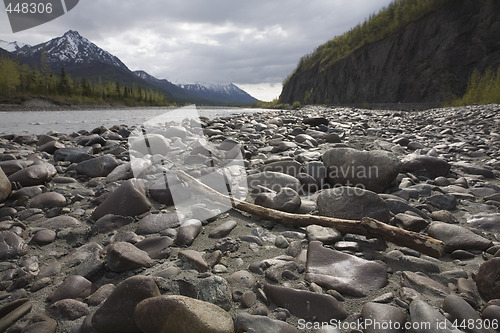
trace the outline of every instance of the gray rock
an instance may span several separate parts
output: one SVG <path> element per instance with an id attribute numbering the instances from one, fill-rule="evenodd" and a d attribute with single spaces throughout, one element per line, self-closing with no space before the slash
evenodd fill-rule
<path id="1" fill-rule="evenodd" d="M 486 178 L 494 179 L 495 177 L 495 173 L 494 175 L 493 169 L 490 168 L 485 166 L 481 166 L 464 162 L 457 162 L 452 165 L 456 168 L 462 169 L 461 170 L 468 174 L 475 175 L 481 175 L 485 177 Z"/>
<path id="2" fill-rule="evenodd" d="M 48 192 L 42 193 L 37 195 L 30 200 L 28 204 L 30 208 L 34 208 L 47 209 L 57 207 L 65 207 L 67 204 L 66 198 L 62 194 L 55 192 Z"/>
<path id="3" fill-rule="evenodd" d="M 433 273 L 439 273 L 440 269 L 439 265 L 434 262 L 421 258 L 403 254 L 402 251 L 394 250 L 386 254 L 384 261 L 395 271 L 409 270 L 417 272 L 419 271 Z"/>
<path id="4" fill-rule="evenodd" d="M 175 228 L 181 225 L 177 213 L 173 212 L 168 213 L 154 214 L 150 214 L 142 218 L 139 222 L 136 232 L 143 235 L 157 233 L 161 232 L 169 228 Z"/>
<path id="5" fill-rule="evenodd" d="M 202 230 L 202 221 L 195 219 L 189 219 L 181 224 L 178 231 L 177 236 L 175 240 L 176 245 L 180 247 L 186 246 L 190 246 Z"/>
<path id="6" fill-rule="evenodd" d="M 300 188 L 300 184 L 299 180 L 292 176 L 282 173 L 267 171 L 254 174 L 250 174 L 247 176 L 248 188 L 255 191 L 259 191 L 260 186 L 266 187 L 276 192 L 280 191 L 281 187 L 287 187 L 291 188 L 297 192 Z"/>
<path id="7" fill-rule="evenodd" d="M 361 313 L 362 316 L 366 325 L 364 332 L 368 333 L 385 332 L 383 333 L 402 332 L 400 328 L 404 327 L 407 320 L 407 315 L 405 311 L 400 308 L 385 304 L 381 304 L 372 302 L 364 303 Z M 375 325 L 386 325 L 389 323 L 393 323 L 387 328 L 378 327 Z"/>
<path id="8" fill-rule="evenodd" d="M 276 172 L 289 175 L 294 177 L 298 176 L 297 175 L 300 171 L 302 167 L 302 165 L 296 161 L 294 160 L 284 160 L 280 161 L 277 161 L 269 163 L 266 164 L 259 168 L 262 172 L 270 171 L 272 172 Z"/>
<path id="9" fill-rule="evenodd" d="M 0 260 L 6 260 L 13 259 L 17 257 L 21 256 L 27 253 L 28 248 L 26 242 L 20 237 L 11 231 L 4 231 L 0 233 Z"/>
<path id="10" fill-rule="evenodd" d="M 469 333 L 485 333 L 489 332 L 489 330 L 482 328 L 479 324 L 481 321 L 481 317 L 474 309 L 471 305 L 462 298 L 456 295 L 449 295 L 444 299 L 442 307 L 445 312 L 449 314 L 449 318 L 451 322 L 455 322 L 459 324 L 458 328 L 463 330 Z M 469 325 L 465 324 L 462 328 L 460 325 L 462 323 L 479 323 L 476 325 Z"/>
<path id="11" fill-rule="evenodd" d="M 98 220 L 105 215 L 110 214 L 126 216 L 137 216 L 150 210 L 151 204 L 147 198 L 145 192 L 144 184 L 142 181 L 135 179 L 131 179 L 124 182 L 113 192 L 93 211 L 91 216 L 94 220 Z"/>
<path id="12" fill-rule="evenodd" d="M 86 301 L 89 305 L 93 306 L 97 306 L 99 305 L 109 297 L 115 289 L 116 287 L 112 284 L 106 284 L 102 286 L 86 299 Z"/>
<path id="13" fill-rule="evenodd" d="M 6 176 L 9 176 L 16 172 L 28 167 L 29 166 L 33 164 L 34 162 L 30 160 L 18 160 L 12 159 L 14 160 L 10 160 L 0 161 L 0 169 L 1 167 Z"/>
<path id="14" fill-rule="evenodd" d="M 458 225 L 441 222 L 433 222 L 428 229 L 427 233 L 432 237 L 443 241 L 446 245 L 446 252 L 452 252 L 455 250 L 485 250 L 493 245 L 491 241 L 479 235 L 478 235 L 466 228 Z"/>
<path id="15" fill-rule="evenodd" d="M 37 231 L 31 240 L 31 242 L 32 242 L 40 246 L 48 245 L 49 244 L 55 241 L 57 235 L 55 231 L 46 229 L 42 229 L 42 230 Z"/>
<path id="16" fill-rule="evenodd" d="M 255 278 L 250 272 L 243 270 L 234 273 L 229 276 L 227 280 L 230 285 L 234 288 L 239 289 L 249 289 L 253 288 L 256 283 L 257 282 Z"/>
<path id="17" fill-rule="evenodd" d="M 142 332 L 135 322 L 134 315 L 134 311 L 137 305 L 142 301 L 149 298 L 155 297 L 160 295 L 159 289 L 154 281 L 151 277 L 141 276 L 133 276 L 123 281 L 117 285 L 115 289 L 96 311 L 92 318 L 92 325 L 99 333 L 114 333 L 118 332 L 125 333 L 135 333 Z"/>
<path id="18" fill-rule="evenodd" d="M 170 253 L 170 247 L 174 243 L 172 239 L 168 237 L 156 237 L 152 238 L 148 238 L 141 241 L 135 244 L 136 247 L 141 250 L 146 252 L 150 258 L 155 259 L 165 259 L 169 257 Z"/>
<path id="19" fill-rule="evenodd" d="M 77 163 L 83 160 L 83 159 L 79 160 L 81 156 L 87 156 L 86 160 L 87 159 L 88 159 L 89 154 L 91 154 L 93 149 L 92 147 L 68 147 L 66 148 L 61 148 L 54 152 L 54 159 L 56 162 L 61 161 L 69 161 L 73 163 Z"/>
<path id="20" fill-rule="evenodd" d="M 120 228 L 133 222 L 135 220 L 131 217 L 128 217 L 119 215 L 107 214 L 96 221 L 93 227 L 94 232 L 99 233 L 107 233 L 114 230 L 120 229 Z"/>
<path id="21" fill-rule="evenodd" d="M 395 179 L 399 172 L 401 163 L 399 159 L 393 154 L 385 151 L 377 150 L 367 152 L 365 151 L 360 151 L 350 148 L 335 148 L 324 153 L 322 158 L 324 163 L 328 170 L 328 174 L 327 178 L 331 185 L 337 185 L 339 184 L 351 186 L 359 186 L 375 192 L 381 192 L 388 188 Z"/>
<path id="22" fill-rule="evenodd" d="M 237 222 L 234 220 L 230 220 L 225 222 L 218 226 L 209 233 L 209 238 L 222 238 L 226 236 L 237 226 Z"/>
<path id="23" fill-rule="evenodd" d="M 43 221 L 37 222 L 33 224 L 35 226 L 57 231 L 64 229 L 71 228 L 76 228 L 81 226 L 81 223 L 75 218 L 70 216 L 64 215 L 60 215 Z"/>
<path id="24" fill-rule="evenodd" d="M 143 267 L 151 267 L 156 263 L 149 256 L 146 252 L 142 251 L 132 244 L 124 242 L 118 242 L 112 244 L 107 247 L 106 254 L 106 265 L 111 271 L 116 272 L 124 272 L 130 270 L 134 270 Z"/>
<path id="25" fill-rule="evenodd" d="M 251 315 L 245 312 L 241 312 L 236 316 L 235 323 L 235 327 L 237 331 L 249 332 L 270 333 L 299 333 L 300 331 L 295 327 L 290 325 L 285 322 L 279 320 L 275 320 L 265 316 Z"/>
<path id="26" fill-rule="evenodd" d="M 54 154 L 58 149 L 65 148 L 65 146 L 63 143 L 54 140 L 46 143 L 38 147 L 37 150 L 40 151 L 45 152 L 50 154 Z"/>
<path id="27" fill-rule="evenodd" d="M 491 214 L 485 213 L 481 213 L 471 217 L 466 220 L 468 224 L 475 228 L 481 229 L 495 233 L 500 235 L 500 214 L 496 213 Z"/>
<path id="28" fill-rule="evenodd" d="M 342 305 L 332 296 L 324 294 L 319 294 L 307 291 L 288 288 L 269 284 L 264 284 L 264 290 L 269 299 L 273 301 L 278 306 L 285 308 L 298 317 L 307 320 L 313 320 L 323 322 L 327 322 L 331 320 L 342 320 L 346 318 L 348 314 Z"/>
<path id="29" fill-rule="evenodd" d="M 264 207 L 291 213 L 297 212 L 301 205 L 301 199 L 298 193 L 294 190 L 290 188 L 286 187 L 282 187 L 277 193 L 273 192 L 268 192 L 260 193 L 255 199 L 255 204 L 259 205 Z"/>
<path id="30" fill-rule="evenodd" d="M 44 314 L 40 313 L 32 316 L 25 327 L 22 329 L 21 333 L 55 333 L 57 326 L 57 321 Z"/>
<path id="31" fill-rule="evenodd" d="M 387 283 L 387 273 L 385 267 L 379 263 L 365 260 L 345 253 L 323 247 L 321 243 L 313 241 L 309 243 L 307 254 L 306 273 L 305 280 L 312 282 L 329 289 L 334 289 L 343 294 L 356 297 L 362 297 L 367 295 L 371 292 L 383 288 Z"/>
<path id="32" fill-rule="evenodd" d="M 429 222 L 419 216 L 409 215 L 411 214 L 398 213 L 394 218 L 394 223 L 399 227 L 408 230 L 417 232 L 423 230 L 428 226 Z"/>
<path id="33" fill-rule="evenodd" d="M 441 210 L 446 210 L 451 211 L 456 209 L 458 203 L 456 198 L 454 195 L 448 194 L 438 194 L 427 198 L 425 198 L 424 202 L 429 204 L 434 207 Z"/>
<path id="34" fill-rule="evenodd" d="M 193 250 L 184 250 L 179 252 L 178 257 L 185 262 L 190 264 L 200 272 L 204 272 L 208 270 L 208 265 L 204 259 L 203 258 L 201 253 L 197 251 Z"/>
<path id="35" fill-rule="evenodd" d="M 484 297 L 488 300 L 495 299 L 500 299 L 500 258 L 492 258 L 481 265 L 477 273 L 476 278 L 476 282 L 477 288 L 480 293 Z"/>
<path id="36" fill-rule="evenodd" d="M 4 201 L 10 196 L 12 189 L 11 183 L 4 172 L 0 166 L 0 203 Z"/>
<path id="37" fill-rule="evenodd" d="M 105 177 L 113 171 L 118 165 L 118 163 L 115 158 L 111 156 L 106 155 L 78 163 L 76 167 L 76 171 L 81 174 L 91 177 L 95 178 L 96 177 Z"/>
<path id="38" fill-rule="evenodd" d="M 333 228 L 329 228 L 321 226 L 315 225 L 308 225 L 306 229 L 309 241 L 319 241 L 326 245 L 334 244 L 338 241 L 342 240 L 342 234 L 337 230 Z"/>
<path id="39" fill-rule="evenodd" d="M 24 187 L 29 186 L 42 185 L 51 180 L 57 173 L 57 171 L 53 165 L 48 163 L 40 163 L 28 167 L 12 174 L 8 177 L 10 182 L 15 182 L 19 184 Z"/>
<path id="40" fill-rule="evenodd" d="M 94 290 L 92 289 L 93 287 L 92 282 L 91 282 L 82 276 L 75 275 L 71 275 L 60 285 L 59 285 L 48 299 L 52 303 L 65 299 L 76 299 L 80 298 L 82 299 L 91 295 Z"/>
<path id="41" fill-rule="evenodd" d="M 417 299 L 411 302 L 409 311 L 412 323 L 418 329 L 413 329 L 417 333 L 463 333 L 463 332 L 453 327 L 451 322 L 447 319 L 436 309 L 422 300 Z"/>
<path id="42" fill-rule="evenodd" d="M 143 135 L 140 131 L 136 130 L 129 138 L 130 149 L 138 152 L 143 155 L 153 155 L 157 154 L 165 156 L 171 151 L 170 144 L 169 140 L 163 136 L 159 134 L 154 133 L 150 133 Z"/>
<path id="43" fill-rule="evenodd" d="M 404 271 L 401 277 L 401 285 L 405 287 L 411 288 L 423 294 L 428 295 L 442 297 L 446 297 L 450 292 L 449 288 L 422 273 L 417 273 L 406 271 Z"/>
<path id="44" fill-rule="evenodd" d="M 62 319 L 75 320 L 84 316 L 90 314 L 88 305 L 80 301 L 73 299 L 64 299 L 54 303 L 50 305 L 48 309 L 48 313 L 53 317 L 58 319 Z"/>
<path id="45" fill-rule="evenodd" d="M 177 333 L 181 332 L 204 333 L 234 333 L 234 324 L 231 315 L 216 305 L 188 297 L 175 295 L 171 296 L 160 296 L 147 299 L 139 303 L 134 312 L 134 319 L 141 331 L 145 333 Z"/>
<path id="46" fill-rule="evenodd" d="M 401 170 L 405 172 L 410 172 L 416 175 L 420 175 L 432 179 L 436 178 L 440 176 L 446 177 L 449 173 L 451 168 L 450 164 L 444 160 L 440 159 L 436 157 L 425 155 L 417 155 L 413 154 L 406 157 L 402 162 Z"/>
<path id="47" fill-rule="evenodd" d="M 370 217 L 383 222 L 388 222 L 390 217 L 386 203 L 376 193 L 359 188 L 355 188 L 346 186 L 335 188 L 322 191 L 318 196 L 316 201 L 318 210 L 320 215 L 344 219 L 359 220 L 365 217 Z"/>
<path id="48" fill-rule="evenodd" d="M 231 290 L 227 281 L 223 278 L 219 276 L 213 275 L 209 277 L 201 280 L 196 286 L 197 294 L 196 298 L 202 301 L 214 304 L 227 311 L 231 309 L 232 305 L 232 301 Z"/>

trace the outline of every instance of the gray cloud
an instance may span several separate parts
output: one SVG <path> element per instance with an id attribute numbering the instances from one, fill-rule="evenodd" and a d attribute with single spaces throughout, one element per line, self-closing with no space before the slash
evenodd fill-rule
<path id="1" fill-rule="evenodd" d="M 372 13 L 389 4 L 391 0 L 255 0 L 251 1 L 229 0 L 170 0 L 166 1 L 154 0 L 143 1 L 121 0 L 81 0 L 77 7 L 64 16 L 44 25 L 16 34 L 11 33 L 5 12 L 0 13 L 0 39 L 11 41 L 16 40 L 34 44 L 59 36 L 69 29 L 76 30 L 99 46 L 116 55 L 132 69 L 143 69 L 158 77 L 178 82 L 190 82 L 203 81 L 225 83 L 234 82 L 242 84 L 273 83 L 280 82 L 293 71 L 300 57 L 313 51 L 315 47 L 344 32 L 362 21 Z"/>

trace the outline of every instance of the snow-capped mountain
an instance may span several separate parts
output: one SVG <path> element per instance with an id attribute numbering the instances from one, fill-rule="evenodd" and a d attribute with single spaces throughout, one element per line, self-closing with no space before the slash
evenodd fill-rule
<path id="1" fill-rule="evenodd" d="M 0 48 L 1 48 L 9 52 L 14 52 L 20 49 L 25 46 L 29 46 L 29 45 L 19 42 L 15 41 L 13 42 L 9 42 L 1 40 L 0 41 Z"/>
<path id="2" fill-rule="evenodd" d="M 256 102 L 257 100 L 241 89 L 233 84 L 231 84 L 195 83 L 197 84 L 179 84 L 178 86 L 192 93 L 199 97 L 206 98 L 217 99 L 221 99 L 243 104 Z"/>
<path id="3" fill-rule="evenodd" d="M 47 42 L 32 46 L 27 46 L 17 49 L 13 53 L 21 57 L 31 57 L 37 55 L 41 55 L 43 51 L 46 55 L 46 60 L 49 65 L 53 64 L 74 66 L 76 64 L 90 64 L 96 62 L 112 65 L 123 69 L 128 70 L 127 66 L 122 63 L 120 59 L 99 47 L 82 36 L 76 31 L 70 30 L 61 37 L 55 38 Z"/>

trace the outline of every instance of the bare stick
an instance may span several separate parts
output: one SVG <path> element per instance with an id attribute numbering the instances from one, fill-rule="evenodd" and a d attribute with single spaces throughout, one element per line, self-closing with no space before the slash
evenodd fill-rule
<path id="1" fill-rule="evenodd" d="M 177 171 L 178 177 L 189 184 L 194 189 L 209 196 L 213 200 L 222 203 L 232 202 L 233 208 L 243 211 L 265 218 L 273 220 L 285 225 L 295 227 L 305 227 L 311 225 L 317 225 L 334 228 L 343 233 L 350 233 L 363 235 L 369 238 L 378 238 L 403 246 L 416 250 L 424 254 L 437 258 L 442 256 L 446 245 L 441 241 L 422 234 L 406 230 L 366 217 L 359 221 L 355 220 L 348 220 L 322 216 L 306 214 L 294 214 L 280 211 L 260 206 L 224 195 L 197 180 L 183 171 Z"/>

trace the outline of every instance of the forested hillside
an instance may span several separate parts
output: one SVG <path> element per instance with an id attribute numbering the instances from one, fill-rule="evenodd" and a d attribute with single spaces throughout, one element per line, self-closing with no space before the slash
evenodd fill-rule
<path id="1" fill-rule="evenodd" d="M 500 2 L 493 0 L 395 0 L 389 6 L 346 33 L 332 39 L 301 59 L 295 71 L 285 80 L 280 102 L 287 103 L 299 102 L 320 104 L 325 103 L 341 104 L 354 103 L 429 103 L 440 104 L 461 98 L 465 93 L 468 82 L 474 69 L 483 74 L 489 67 L 495 74 L 500 62 Z"/>

